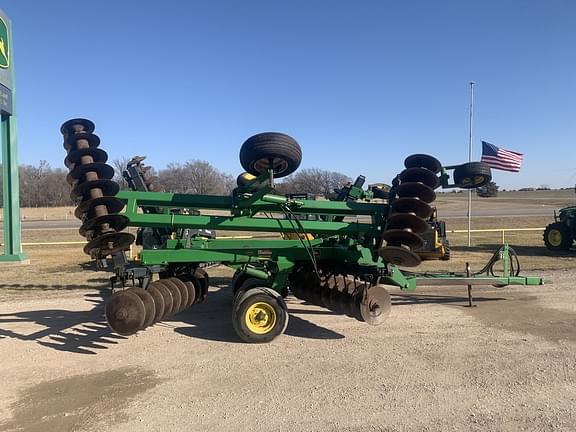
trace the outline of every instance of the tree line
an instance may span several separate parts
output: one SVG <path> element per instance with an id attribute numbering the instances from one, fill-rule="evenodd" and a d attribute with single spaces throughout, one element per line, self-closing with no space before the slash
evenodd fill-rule
<path id="1" fill-rule="evenodd" d="M 217 195 L 229 195 L 236 186 L 236 176 L 220 171 L 208 162 L 199 160 L 190 160 L 183 163 L 169 163 L 165 169 L 156 171 L 152 169 L 152 174 L 156 177 L 155 181 L 166 191 L 181 193 Z M 70 198 L 71 187 L 66 180 L 68 170 L 61 168 L 54 168 L 46 161 L 41 161 L 36 165 L 20 165 L 19 170 L 20 185 L 19 190 L 21 207 L 48 207 L 71 206 L 76 205 Z M 338 172 L 324 170 L 317 168 L 305 168 L 283 179 L 279 179 L 276 186 L 276 191 L 281 194 L 300 193 L 328 196 L 337 188 L 341 187 L 351 180 L 348 176 Z M 122 177 L 122 172 L 130 158 L 115 159 L 111 164 L 115 170 L 115 179 L 120 185 L 122 189 L 127 189 L 128 185 Z M 3 193 L 2 165 L 0 163 L 0 198 Z"/>

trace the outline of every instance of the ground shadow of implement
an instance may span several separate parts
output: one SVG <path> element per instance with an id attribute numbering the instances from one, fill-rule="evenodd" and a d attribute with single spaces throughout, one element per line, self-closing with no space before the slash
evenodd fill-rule
<path id="1" fill-rule="evenodd" d="M 448 304 L 457 306 L 468 307 L 468 296 L 463 296 L 430 294 L 398 293 L 391 294 L 392 306 L 402 306 L 418 304 Z M 473 299 L 474 303 L 481 302 L 503 301 L 508 299 L 501 297 L 482 297 L 474 296 Z"/>
<path id="2" fill-rule="evenodd" d="M 222 342 L 238 343 L 242 342 L 233 330 L 231 313 L 233 297 L 231 290 L 228 288 L 231 278 L 212 278 L 210 285 L 219 289 L 215 291 L 211 291 L 205 303 L 194 306 L 187 311 L 176 316 L 174 321 L 183 322 L 191 326 L 175 328 L 175 331 L 180 334 L 196 338 Z M 345 336 L 325 328 L 290 313 L 289 322 L 284 334 L 291 336 L 312 339 L 341 339 Z M 289 313 L 291 310 L 289 301 Z"/>
<path id="3" fill-rule="evenodd" d="M 79 290 L 86 289 L 86 285 L 81 285 L 69 284 L 65 285 L 61 284 L 43 284 L 31 283 L 29 284 L 13 283 L 4 284 L 0 284 L 0 289 L 19 289 L 39 291 L 58 291 L 75 290 Z M 88 282 L 100 282 L 100 280 L 92 279 Z"/>
<path id="4" fill-rule="evenodd" d="M 93 304 L 93 308 L 87 311 L 76 311 L 57 309 L 52 309 L 25 311 L 6 314 L 0 314 L 0 338 L 12 338 L 24 341 L 34 341 L 43 346 L 57 350 L 82 354 L 96 354 L 98 350 L 104 349 L 126 338 L 113 332 L 106 323 L 104 315 L 104 303 L 111 294 L 109 289 L 105 288 L 99 291 L 85 294 L 86 300 Z M 198 305 L 191 309 L 157 325 L 171 326 L 171 322 L 183 322 L 192 326 L 176 328 L 175 331 L 184 335 L 204 339 L 225 342 L 242 342 L 233 330 L 231 319 L 231 310 L 232 296 L 230 290 L 225 288 L 230 284 L 230 278 L 213 278 L 211 285 L 220 289 L 211 292 L 206 303 Z M 299 317 L 292 315 L 285 333 L 292 336 L 316 339 L 339 339 L 345 336 L 312 323 Z M 68 290 L 85 288 L 78 285 L 35 285 L 25 286 L 17 284 L 0 285 L 5 288 L 31 288 L 43 290 Z M 32 324 L 43 328 L 30 333 L 10 330 L 10 324 L 17 323 Z"/>
<path id="5" fill-rule="evenodd" d="M 18 312 L 11 314 L 0 314 L 0 339 L 8 337 L 26 341 L 35 341 L 39 344 L 56 350 L 86 354 L 96 354 L 97 350 L 105 349 L 127 337 L 115 334 L 108 326 L 104 317 L 104 303 L 111 293 L 106 287 L 99 291 L 85 294 L 87 300 L 95 306 L 89 311 L 74 311 L 54 309 Z M 236 343 L 242 342 L 234 331 L 232 326 L 231 311 L 233 297 L 229 288 L 230 278 L 212 278 L 211 283 L 212 289 L 206 303 L 197 305 L 169 320 L 156 324 L 173 327 L 175 322 L 186 324 L 188 326 L 175 328 L 176 333 L 196 338 L 221 342 Z M 288 302 L 290 318 L 285 334 L 291 336 L 312 339 L 343 339 L 344 335 L 318 325 L 303 318 L 298 315 L 338 315 L 328 310 L 306 309 L 299 307 L 299 302 L 289 298 Z M 403 293 L 393 293 L 391 302 L 396 306 L 419 304 L 448 304 L 466 306 L 467 296 Z M 32 333 L 21 333 L 1 328 L 4 323 L 32 323 L 44 328 Z M 474 302 L 486 302 L 506 300 L 500 297 L 475 297 Z M 82 287 L 74 285 L 56 287 L 46 285 L 39 289 L 77 289 Z M 341 319 L 350 319 L 343 315 Z"/>
<path id="6" fill-rule="evenodd" d="M 95 354 L 100 349 L 107 349 L 108 345 L 115 344 L 124 337 L 113 333 L 104 320 L 104 302 L 109 294 L 109 289 L 96 292 L 91 292 L 85 295 L 86 299 L 95 306 L 89 311 L 75 311 L 55 309 L 26 311 L 7 314 L 0 314 L 0 338 L 13 338 L 24 341 L 34 341 L 39 344 L 56 350 L 84 354 Z M 30 323 L 44 327 L 32 333 L 20 333 L 6 329 L 12 323 Z M 76 289 L 81 287 L 73 286 L 57 289 Z"/>
<path id="7" fill-rule="evenodd" d="M 554 251 L 547 249 L 542 243 L 542 246 L 535 246 L 509 245 L 515 251 L 518 256 L 539 256 L 562 257 L 576 257 L 576 250 L 574 249 L 566 251 Z M 465 246 L 451 246 L 451 251 L 457 251 L 468 252 L 471 250 L 492 252 L 502 247 L 502 244 L 480 244 L 472 247 L 472 248 Z"/>

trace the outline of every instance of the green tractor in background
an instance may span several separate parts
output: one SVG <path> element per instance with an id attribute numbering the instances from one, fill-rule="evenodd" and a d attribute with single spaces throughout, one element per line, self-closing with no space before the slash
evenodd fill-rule
<path id="1" fill-rule="evenodd" d="M 559 214 L 554 211 L 554 217 L 555 221 L 546 227 L 543 236 L 545 245 L 549 250 L 558 251 L 566 251 L 570 249 L 576 237 L 576 206 L 571 206 L 560 209 Z"/>

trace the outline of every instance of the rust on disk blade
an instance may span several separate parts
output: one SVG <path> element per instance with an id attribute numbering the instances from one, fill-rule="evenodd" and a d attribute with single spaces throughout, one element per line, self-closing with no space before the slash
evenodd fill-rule
<path id="1" fill-rule="evenodd" d="M 161 290 L 157 285 L 155 281 L 148 286 L 147 291 L 152 297 L 154 299 L 155 307 L 155 312 L 154 323 L 160 321 L 164 315 L 165 311 L 165 303 L 163 293 L 162 295 Z"/>
<path id="2" fill-rule="evenodd" d="M 387 290 L 381 285 L 376 285 L 368 288 L 364 295 L 361 303 L 360 304 L 360 312 L 362 317 L 365 322 L 371 325 L 379 325 L 389 316 L 392 304 L 390 296 Z"/>
<path id="3" fill-rule="evenodd" d="M 142 288 L 138 287 L 134 287 L 127 290 L 127 292 L 133 293 L 139 296 L 143 303 L 145 307 L 145 319 L 141 329 L 143 329 L 153 324 L 156 313 L 155 306 L 154 298 L 147 291 Z"/>
<path id="4" fill-rule="evenodd" d="M 187 308 L 188 307 L 189 299 L 188 289 L 182 280 L 179 280 L 181 279 L 174 277 L 170 277 L 172 278 L 167 279 L 176 285 L 180 292 L 181 298 L 181 302 L 180 309 L 183 310 Z"/>
<path id="5" fill-rule="evenodd" d="M 421 259 L 418 255 L 406 248 L 401 246 L 384 246 L 379 251 L 380 256 L 387 262 L 391 264 L 408 267 L 413 267 L 418 265 L 421 263 Z"/>
<path id="6" fill-rule="evenodd" d="M 166 285 L 163 284 L 163 280 L 160 280 L 153 282 L 154 287 L 159 291 L 163 298 L 164 302 L 164 312 L 160 319 L 161 320 L 171 315 L 174 303 L 173 298 L 171 292 Z"/>
<path id="7" fill-rule="evenodd" d="M 145 306 L 139 296 L 133 293 L 126 291 L 118 291 L 112 295 L 105 305 L 105 315 L 108 323 L 113 330 L 119 334 L 124 335 L 131 335 L 141 329 L 145 321 Z"/>
<path id="8" fill-rule="evenodd" d="M 168 288 L 172 296 L 173 302 L 172 309 L 170 315 L 174 315 L 182 310 L 182 298 L 180 293 L 180 289 L 169 279 L 161 279 L 162 283 Z"/>

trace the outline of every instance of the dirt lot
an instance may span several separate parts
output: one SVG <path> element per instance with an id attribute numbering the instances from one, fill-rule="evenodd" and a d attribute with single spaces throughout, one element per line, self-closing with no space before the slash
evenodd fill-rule
<path id="1" fill-rule="evenodd" d="M 228 286 L 232 272 L 223 267 L 211 268 L 211 292 L 207 302 L 129 338 L 118 336 L 110 332 L 102 316 L 108 274 L 95 271 L 79 246 L 29 247 L 30 266 L 1 267 L 0 292 L 0 351 L 2 358 L 0 397 L 0 431 L 291 431 L 572 431 L 576 429 L 576 307 L 574 252 L 557 257 L 544 251 L 538 239 L 520 238 L 515 245 L 527 274 L 545 276 L 547 284 L 540 287 L 475 288 L 476 307 L 468 309 L 465 288 L 420 289 L 411 295 L 392 288 L 394 308 L 384 325 L 375 328 L 289 297 L 290 321 L 285 335 L 266 345 L 241 344 L 232 329 L 230 314 L 232 298 Z M 454 261 L 426 263 L 421 269 L 447 268 L 460 271 L 467 260 L 477 269 L 487 260 L 498 240 L 485 239 L 471 251 L 455 238 Z M 41 236 L 74 240 L 76 235 L 69 230 L 43 232 L 25 231 L 24 238 L 32 242 Z"/>

